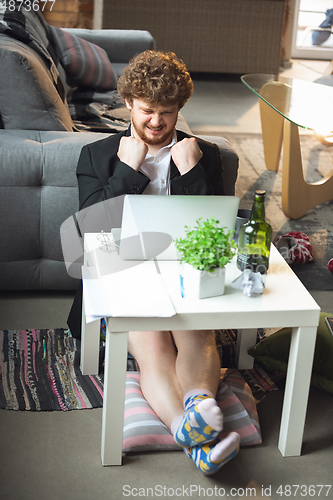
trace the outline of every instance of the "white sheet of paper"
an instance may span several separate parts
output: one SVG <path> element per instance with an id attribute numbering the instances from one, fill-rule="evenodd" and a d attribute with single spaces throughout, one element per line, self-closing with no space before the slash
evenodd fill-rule
<path id="1" fill-rule="evenodd" d="M 102 277 L 98 280 L 94 278 L 89 268 L 83 268 L 82 270 L 85 299 L 86 320 L 88 322 L 101 317 L 170 317 L 176 314 L 175 310 L 164 283 L 161 275 L 157 272 L 156 267 L 153 261 L 145 261 L 143 263 L 125 270 Z"/>
<path id="2" fill-rule="evenodd" d="M 95 320 L 100 318 L 105 317 L 108 310 L 108 302 L 105 294 L 103 288 L 103 286 L 99 279 L 97 279 L 96 274 L 97 274 L 95 269 L 90 267 L 82 266 L 81 271 L 82 275 L 83 289 L 85 308 L 86 321 L 89 323 Z"/>

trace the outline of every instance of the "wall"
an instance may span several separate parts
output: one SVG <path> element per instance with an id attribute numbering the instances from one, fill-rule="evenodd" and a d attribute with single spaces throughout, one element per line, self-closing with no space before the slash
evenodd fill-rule
<path id="1" fill-rule="evenodd" d="M 169 0 L 165 2 L 158 0 L 95 0 L 99 7 L 93 27 L 107 29 L 135 29 L 148 30 L 154 38 L 158 49 L 164 51 L 174 51 L 185 63 L 191 72 L 208 72 L 241 74 L 250 73 L 278 73 L 282 61 L 281 46 L 285 21 L 286 0 Z"/>
<path id="2" fill-rule="evenodd" d="M 50 1 L 46 2 L 44 11 L 43 12 L 44 17 L 48 24 L 58 27 L 79 28 L 84 28 L 91 29 L 92 25 L 94 5 L 94 0 L 55 0 L 54 3 Z"/>

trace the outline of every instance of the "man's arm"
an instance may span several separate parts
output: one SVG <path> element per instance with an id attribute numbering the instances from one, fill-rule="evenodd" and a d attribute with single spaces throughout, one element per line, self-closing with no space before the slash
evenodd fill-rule
<path id="1" fill-rule="evenodd" d="M 148 178 L 119 159 L 116 154 L 111 155 L 110 152 L 95 150 L 88 145 L 83 147 L 78 163 L 77 170 L 77 175 L 79 187 L 79 195 L 80 209 L 93 205 L 102 201 L 126 194 L 141 194 L 150 182 Z"/>
<path id="2" fill-rule="evenodd" d="M 125 136 L 121 138 L 117 155 L 121 161 L 138 172 L 141 167 L 148 151 L 148 146 L 142 141 L 130 136 Z"/>
<path id="3" fill-rule="evenodd" d="M 185 138 L 178 142 L 172 149 L 172 158 L 176 166 L 179 171 L 180 175 L 171 175 L 171 194 L 208 195 L 224 195 L 223 182 L 223 167 L 222 160 L 219 149 L 216 145 L 202 141 L 198 141 L 194 138 L 189 139 Z M 173 148 L 181 146 L 184 141 L 192 141 L 184 144 L 184 149 L 173 152 Z M 190 146 L 194 147 L 192 153 L 187 150 Z M 186 161 L 188 167 L 186 170 Z M 196 162 L 193 167 L 194 160 Z"/>
<path id="4" fill-rule="evenodd" d="M 203 155 L 202 151 L 201 151 L 197 141 L 194 137 L 189 137 L 182 140 L 176 143 L 171 149 L 171 156 L 173 160 L 181 175 L 183 175 L 188 172 L 198 164 Z"/>

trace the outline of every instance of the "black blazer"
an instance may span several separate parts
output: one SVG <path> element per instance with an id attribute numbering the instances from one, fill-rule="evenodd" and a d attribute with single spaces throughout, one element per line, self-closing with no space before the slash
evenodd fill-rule
<path id="1" fill-rule="evenodd" d="M 77 174 L 79 189 L 80 210 L 99 202 L 126 194 L 141 194 L 150 182 L 144 174 L 138 172 L 119 160 L 117 154 L 121 137 L 125 135 L 130 135 L 130 128 L 128 130 L 85 146 L 82 149 L 77 168 Z M 203 153 L 201 160 L 194 168 L 182 176 L 173 161 L 171 159 L 171 170 L 170 174 L 171 194 L 180 195 L 186 194 L 219 195 L 224 195 L 222 175 L 223 175 L 223 167 L 222 160 L 218 146 L 196 138 Z M 190 136 L 177 130 L 177 141 Z"/>
<path id="2" fill-rule="evenodd" d="M 81 210 L 100 202 L 127 194 L 142 194 L 150 181 L 147 177 L 119 160 L 117 154 L 121 137 L 125 135 L 130 135 L 130 128 L 125 131 L 87 145 L 82 148 L 77 168 L 77 174 L 79 189 L 79 205 Z M 181 175 L 171 158 L 170 185 L 172 195 L 223 195 L 223 167 L 222 160 L 218 146 L 196 138 L 203 155 L 199 163 L 186 174 Z M 74 337 L 81 337 L 82 291 L 82 283 L 80 283 L 67 323 Z M 177 131 L 177 140 L 179 141 L 186 137 L 192 137 L 180 131 Z"/>

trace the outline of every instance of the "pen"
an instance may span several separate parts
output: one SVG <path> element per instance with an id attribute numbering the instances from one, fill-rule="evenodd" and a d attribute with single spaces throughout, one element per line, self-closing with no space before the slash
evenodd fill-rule
<path id="1" fill-rule="evenodd" d="M 184 299 L 184 288 L 183 281 L 183 277 L 180 273 L 179 277 L 180 279 L 180 285 L 181 295 Z"/>

